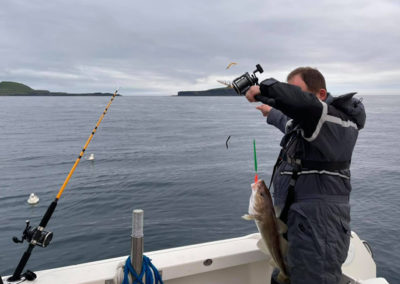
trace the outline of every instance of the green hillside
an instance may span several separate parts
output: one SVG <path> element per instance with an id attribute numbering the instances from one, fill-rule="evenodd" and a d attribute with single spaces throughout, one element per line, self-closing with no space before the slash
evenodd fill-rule
<path id="1" fill-rule="evenodd" d="M 7 81 L 3 81 L 1 82 L 0 83 L 0 95 L 4 95 L 23 94 L 28 94 L 35 90 L 26 85 L 20 83 Z"/>

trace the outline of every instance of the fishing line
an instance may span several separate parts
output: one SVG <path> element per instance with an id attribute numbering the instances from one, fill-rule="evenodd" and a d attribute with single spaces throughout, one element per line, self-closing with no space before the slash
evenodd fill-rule
<path id="1" fill-rule="evenodd" d="M 256 142 L 254 138 L 253 140 L 253 145 L 254 161 L 255 175 L 254 182 L 256 183 L 258 180 L 258 174 L 257 163 L 256 148 Z"/>
<path id="2" fill-rule="evenodd" d="M 118 88 L 114 93 L 100 117 L 85 144 L 83 148 L 71 169 L 59 191 L 54 201 L 49 206 L 38 227 L 33 228 L 29 225 L 29 221 L 26 221 L 26 225 L 21 241 L 16 237 L 13 238 L 13 241 L 17 243 L 21 243 L 26 239 L 29 244 L 28 249 L 24 253 L 19 263 L 12 276 L 6 280 L 13 282 L 20 280 L 21 276 L 28 280 L 31 278 L 35 279 L 36 275 L 32 271 L 28 271 L 21 275 L 21 273 L 30 257 L 32 251 L 35 246 L 47 247 L 51 240 L 53 236 L 53 232 L 48 232 L 44 230 L 52 215 L 57 205 L 59 199 L 63 193 L 69 181 L 92 139 L 109 108 L 111 104 L 117 95 Z"/>

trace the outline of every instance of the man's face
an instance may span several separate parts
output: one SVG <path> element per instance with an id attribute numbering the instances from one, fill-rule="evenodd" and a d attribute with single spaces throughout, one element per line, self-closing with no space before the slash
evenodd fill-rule
<path id="1" fill-rule="evenodd" d="M 294 76 L 287 82 L 290 84 L 300 87 L 303 92 L 307 92 L 312 93 L 308 88 L 306 84 L 303 80 L 300 74 L 298 74 Z M 324 101 L 326 99 L 327 93 L 325 89 L 320 89 L 320 91 L 314 95 L 318 96 L 316 97 L 319 99 Z"/>
<path id="2" fill-rule="evenodd" d="M 306 84 L 303 80 L 300 74 L 298 74 L 294 76 L 287 82 L 290 84 L 300 87 L 303 92 L 310 92 Z"/>

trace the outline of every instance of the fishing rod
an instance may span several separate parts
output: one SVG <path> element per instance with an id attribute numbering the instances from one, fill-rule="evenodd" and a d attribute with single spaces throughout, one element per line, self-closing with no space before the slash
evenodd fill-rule
<path id="1" fill-rule="evenodd" d="M 26 280 L 34 280 L 37 276 L 31 271 L 27 270 L 27 273 L 21 274 L 35 246 L 47 247 L 53 237 L 53 233 L 44 230 L 52 215 L 63 192 L 76 168 L 84 154 L 87 148 L 109 108 L 116 96 L 118 91 L 118 88 L 114 93 L 96 124 L 74 164 L 59 191 L 54 201 L 49 206 L 38 227 L 31 228 L 29 220 L 26 221 L 26 226 L 21 239 L 13 236 L 13 241 L 16 243 L 22 243 L 25 239 L 29 244 L 21 259 L 12 276 L 6 280 L 12 282 L 21 280 L 21 276 L 25 277 Z"/>

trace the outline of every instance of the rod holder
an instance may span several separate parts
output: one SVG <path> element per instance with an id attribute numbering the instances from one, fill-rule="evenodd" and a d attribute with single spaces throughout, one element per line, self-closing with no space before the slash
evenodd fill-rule
<path id="1" fill-rule="evenodd" d="M 144 248 L 143 231 L 143 221 L 144 211 L 141 209 L 135 209 L 132 213 L 132 225 L 131 246 L 131 250 L 130 254 L 132 267 L 134 268 L 136 273 L 139 275 L 142 269 L 143 255 Z"/>

